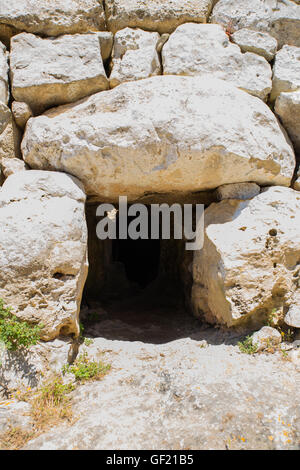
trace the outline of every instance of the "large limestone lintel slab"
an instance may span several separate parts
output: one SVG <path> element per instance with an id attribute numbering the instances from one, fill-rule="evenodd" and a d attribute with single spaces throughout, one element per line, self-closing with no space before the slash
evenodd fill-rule
<path id="1" fill-rule="evenodd" d="M 84 184 L 87 194 L 109 200 L 118 200 L 119 195 L 127 195 L 131 201 L 148 193 L 162 193 L 203 191 L 215 188 L 223 184 L 252 181 L 264 185 L 276 184 L 289 186 L 295 166 L 295 157 L 292 147 L 271 110 L 260 100 L 223 81 L 196 77 L 159 76 L 122 84 L 112 90 L 98 93 L 74 105 L 67 105 L 49 110 L 44 115 L 28 120 L 22 146 L 24 160 L 33 168 L 37 169 L 65 171 L 78 177 Z"/>

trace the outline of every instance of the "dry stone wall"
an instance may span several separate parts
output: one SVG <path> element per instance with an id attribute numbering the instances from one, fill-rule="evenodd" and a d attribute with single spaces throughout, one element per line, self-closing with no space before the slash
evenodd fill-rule
<path id="1" fill-rule="evenodd" d="M 78 334 L 78 317 L 82 291 L 87 273 L 87 236 L 84 205 L 86 195 L 99 200 L 116 201 L 119 195 L 127 195 L 132 202 L 148 193 L 173 194 L 215 190 L 219 201 L 206 210 L 205 246 L 195 257 L 190 269 L 193 274 L 192 303 L 195 313 L 212 322 L 231 326 L 248 321 L 260 321 L 273 309 L 281 309 L 289 326 L 299 328 L 299 305 L 300 262 L 299 217 L 300 185 L 297 167 L 300 156 L 300 3 L 293 0 L 55 0 L 0 0 L 0 183 L 4 183 L 0 192 L 0 259 L 1 263 L 0 294 L 21 318 L 44 323 L 44 339 L 55 338 L 61 331 Z M 270 235 L 270 227 L 276 229 L 276 236 Z M 56 204 L 61 208 L 57 215 L 53 209 Z"/>

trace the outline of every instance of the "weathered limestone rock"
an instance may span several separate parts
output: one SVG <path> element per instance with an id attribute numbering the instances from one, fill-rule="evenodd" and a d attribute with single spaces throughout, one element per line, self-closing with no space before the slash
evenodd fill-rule
<path id="1" fill-rule="evenodd" d="M 0 102 L 7 104 L 8 102 L 9 95 L 8 88 L 8 67 L 7 54 L 5 46 L 0 42 Z"/>
<path id="2" fill-rule="evenodd" d="M 31 171 L 27 171 L 11 175 L 5 182 L 0 193 L 0 223 L 1 227 L 0 238 L 0 297 L 12 307 L 18 317 L 29 322 L 44 324 L 42 339 L 48 340 L 63 334 L 79 333 L 78 317 L 83 286 L 87 275 L 87 233 L 84 210 L 85 194 L 79 182 L 70 176 L 62 173 Z"/>
<path id="3" fill-rule="evenodd" d="M 35 113 L 39 113 L 50 107 L 79 100 L 81 98 L 109 87 L 102 60 L 98 34 L 67 35 L 52 39 L 44 39 L 25 32 L 13 37 L 11 44 L 11 66 L 12 94 L 17 101 L 25 101 Z"/>
<path id="4" fill-rule="evenodd" d="M 272 84 L 271 78 L 272 74 L 271 68 L 267 61 L 262 57 L 252 53 L 248 53 L 243 54 L 238 46 L 231 43 L 223 28 L 219 25 L 205 24 L 195 24 L 190 23 L 179 26 L 176 30 L 170 37 L 168 41 L 163 48 L 162 53 L 163 70 L 164 74 L 183 75 L 193 75 L 202 76 L 209 75 L 209 78 L 217 78 L 225 80 L 257 97 L 266 100 L 267 97 L 271 90 Z"/>
<path id="5" fill-rule="evenodd" d="M 19 156 L 20 152 L 20 135 L 18 130 L 12 117 L 12 113 L 8 107 L 0 101 L 0 164 L 3 157 L 4 158 L 13 158 Z"/>
<path id="6" fill-rule="evenodd" d="M 233 42 L 239 46 L 243 52 L 252 52 L 262 56 L 267 60 L 270 61 L 274 58 L 277 50 L 277 40 L 273 37 L 270 34 L 252 30 L 247 28 L 244 28 L 237 31 L 233 34 L 231 38 Z"/>
<path id="7" fill-rule="evenodd" d="M 210 21 L 213 23 L 218 23 L 229 29 L 234 31 L 245 28 L 268 32 L 277 39 L 279 48 L 286 44 L 300 46 L 300 37 L 299 33 L 300 21 L 300 5 L 297 5 L 294 1 L 288 0 L 219 0 L 215 6 Z"/>
<path id="8" fill-rule="evenodd" d="M 281 343 L 282 339 L 281 335 L 278 330 L 274 328 L 266 326 L 263 326 L 259 331 L 255 332 L 252 336 L 252 342 L 255 347 L 256 345 L 257 351 L 261 351 L 265 349 L 273 346 L 277 346 Z"/>
<path id="9" fill-rule="evenodd" d="M 234 184 L 229 184 L 218 187 L 216 191 L 216 195 L 218 200 L 231 199 L 239 199 L 244 200 L 252 198 L 260 193 L 260 186 L 255 183 L 236 183 Z"/>
<path id="10" fill-rule="evenodd" d="M 126 27 L 139 28 L 146 30 L 159 32 L 160 34 L 172 32 L 179 25 L 188 22 L 205 23 L 210 13 L 213 4 L 213 0 L 147 0 L 146 2 L 143 0 L 105 0 L 106 7 L 108 30 L 115 32 Z"/>
<path id="11" fill-rule="evenodd" d="M 290 326 L 296 328 L 300 328 L 300 295 L 296 296 L 295 295 L 294 303 L 290 307 L 285 317 L 285 323 Z"/>
<path id="12" fill-rule="evenodd" d="M 283 311 L 297 303 L 297 292 L 300 280 L 299 260 L 300 256 L 300 197 L 298 192 L 289 188 L 271 187 L 252 199 L 247 201 L 227 200 L 211 205 L 205 212 L 205 232 L 203 249 L 194 253 L 193 273 L 194 283 L 192 291 L 193 308 L 197 315 L 203 315 L 207 321 L 230 326 L 247 322 L 258 324 L 265 322 L 267 316 L 272 310 Z"/>
<path id="13" fill-rule="evenodd" d="M 31 405 L 28 403 L 20 401 L 8 400 L 7 401 L 7 406 L 0 407 L 0 434 L 7 432 L 11 428 L 16 428 L 21 429 L 24 431 L 28 431 L 32 430 L 32 420 L 30 416 Z"/>
<path id="14" fill-rule="evenodd" d="M 289 357 L 291 361 L 295 366 L 297 371 L 300 372 L 300 349 L 299 347 L 296 349 L 291 351 L 289 355 Z"/>
<path id="15" fill-rule="evenodd" d="M 12 106 L 12 112 L 16 123 L 19 128 L 23 130 L 29 118 L 33 116 L 32 110 L 28 104 L 24 102 L 13 101 Z"/>
<path id="16" fill-rule="evenodd" d="M 5 178 L 7 178 L 11 175 L 20 172 L 29 170 L 28 166 L 22 159 L 18 158 L 3 158 L 1 164 L 2 170 Z"/>
<path id="17" fill-rule="evenodd" d="M 17 32 L 24 31 L 49 36 L 58 36 L 64 34 L 84 33 L 89 31 L 106 30 L 103 6 L 102 2 L 95 0 L 25 0 L 11 0 L 9 1 L 1 1 L 0 6 L 0 37 L 4 38 L 8 38 Z"/>
<path id="18" fill-rule="evenodd" d="M 1 168 L 4 176 L 6 178 L 12 174 L 22 171 L 26 171 L 28 169 L 27 166 L 23 160 L 16 158 L 2 158 L 1 164 Z"/>
<path id="19" fill-rule="evenodd" d="M 63 365 L 67 364 L 68 352 L 70 345 L 70 338 L 66 337 L 59 338 L 48 342 L 40 342 L 36 345 L 32 346 L 26 351 L 10 351 L 0 346 L 0 359 L 1 363 L 0 376 L 0 400 L 6 397 L 11 391 L 20 390 L 25 392 L 28 387 L 33 389 L 39 386 L 46 380 L 54 375 L 61 373 Z M 1 427 L 1 408 L 0 410 L 0 429 Z"/>
<path id="20" fill-rule="evenodd" d="M 105 31 L 97 32 L 97 35 L 99 39 L 101 49 L 101 53 L 103 61 L 107 60 L 110 56 L 112 51 L 114 39 L 113 33 Z"/>
<path id="21" fill-rule="evenodd" d="M 288 92 L 295 91 L 300 89 L 300 47 L 284 46 L 281 50 L 277 52 L 273 69 L 273 83 L 272 87 L 271 100 L 275 100 L 281 92 Z"/>
<path id="22" fill-rule="evenodd" d="M 157 76 L 134 82 L 125 83 L 109 91 L 98 93 L 75 105 L 53 109 L 41 116 L 30 119 L 27 124 L 22 146 L 24 160 L 33 168 L 65 171 L 78 177 L 83 183 L 88 194 L 115 200 L 122 194 L 134 199 L 147 193 L 181 191 L 196 191 L 213 189 L 223 184 L 252 181 L 261 184 L 272 184 L 289 185 L 296 164 L 292 146 L 287 140 L 271 110 L 261 101 L 223 81 L 196 77 Z"/>
<path id="23" fill-rule="evenodd" d="M 112 71 L 110 77 L 110 84 L 112 88 L 123 82 L 137 80 L 160 74 L 161 70 L 160 62 L 158 54 L 156 50 L 156 45 L 160 37 L 158 33 L 147 32 L 139 29 L 126 28 L 115 33 L 112 61 Z"/>
<path id="24" fill-rule="evenodd" d="M 296 153 L 300 158 L 300 86 L 299 90 L 295 92 L 287 93 L 284 92 L 280 94 L 276 100 L 275 106 L 275 110 L 278 115 L 282 121 L 283 125 L 287 131 L 292 142 Z"/>
<path id="25" fill-rule="evenodd" d="M 234 333 L 211 328 L 203 330 L 196 329 L 194 334 L 189 333 L 177 340 L 163 341 L 130 341 L 127 335 L 134 331 L 135 337 L 140 338 L 145 334 L 144 323 L 138 321 L 134 324 L 124 321 L 102 321 L 101 337 L 95 338 L 92 346 L 80 346 L 80 354 L 85 352 L 92 361 L 101 361 L 112 364 L 111 371 L 100 381 L 94 381 L 80 387 L 72 394 L 74 412 L 78 418 L 74 423 L 56 426 L 29 442 L 23 450 L 64 450 L 150 449 L 181 449 L 248 449 L 297 449 L 299 445 L 300 430 L 299 423 L 299 377 L 292 362 L 281 360 L 281 353 L 252 356 L 240 353 L 239 348 L 231 344 Z M 155 322 L 161 329 L 159 339 L 171 333 L 173 326 L 158 318 Z M 183 336 L 187 318 L 179 328 L 177 320 L 177 334 Z M 153 324 L 147 338 L 153 338 L 153 328 L 158 331 Z M 235 439 L 228 439 L 228 436 L 242 436 Z M 162 414 L 163 419 L 158 419 L 158 412 Z M 205 347 L 206 339 L 209 346 Z M 300 356 L 298 362 L 300 368 Z"/>

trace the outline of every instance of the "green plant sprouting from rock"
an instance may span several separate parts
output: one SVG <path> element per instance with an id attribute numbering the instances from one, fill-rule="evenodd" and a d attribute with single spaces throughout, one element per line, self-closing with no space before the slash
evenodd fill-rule
<path id="1" fill-rule="evenodd" d="M 73 365 L 65 365 L 63 368 L 63 374 L 70 373 L 74 375 L 76 380 L 82 382 L 87 381 L 91 379 L 98 380 L 102 378 L 106 373 L 108 373 L 111 368 L 110 364 L 105 364 L 100 361 L 98 362 L 89 360 L 87 353 L 82 353 L 76 360 Z"/>
<path id="2" fill-rule="evenodd" d="M 238 342 L 238 346 L 241 352 L 244 353 L 249 354 L 253 354 L 257 352 L 257 348 L 253 343 L 252 337 L 251 336 L 247 336 L 243 341 Z"/>
<path id="3" fill-rule="evenodd" d="M 32 325 L 25 321 L 20 320 L 17 316 L 13 314 L 10 307 L 5 306 L 3 299 L 0 299 L 0 342 L 4 344 L 5 348 L 12 351 L 15 351 L 22 348 L 27 348 L 33 345 L 37 344 L 40 338 L 40 333 L 43 325 Z"/>

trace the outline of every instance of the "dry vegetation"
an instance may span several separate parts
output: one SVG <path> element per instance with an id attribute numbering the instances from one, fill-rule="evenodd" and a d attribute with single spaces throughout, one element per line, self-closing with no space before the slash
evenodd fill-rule
<path id="1" fill-rule="evenodd" d="M 32 425 L 32 430 L 28 431 L 23 430 L 17 427 L 11 427 L 4 433 L 0 437 L 0 450 L 16 450 L 20 449 L 30 440 L 37 437 L 51 428 L 64 423 L 70 424 L 74 423 L 76 419 L 73 414 L 72 407 L 72 397 L 71 393 L 75 390 L 77 382 L 82 383 L 88 380 L 100 380 L 109 372 L 111 365 L 90 361 L 86 355 L 81 355 L 75 362 L 73 366 L 65 366 L 62 373 L 70 373 L 74 375 L 75 383 L 64 383 L 63 379 L 61 375 L 57 375 L 46 381 L 38 390 L 33 392 L 29 389 L 23 393 L 19 391 L 16 395 L 18 400 L 28 402 L 31 406 L 31 410 L 30 414 Z"/>

